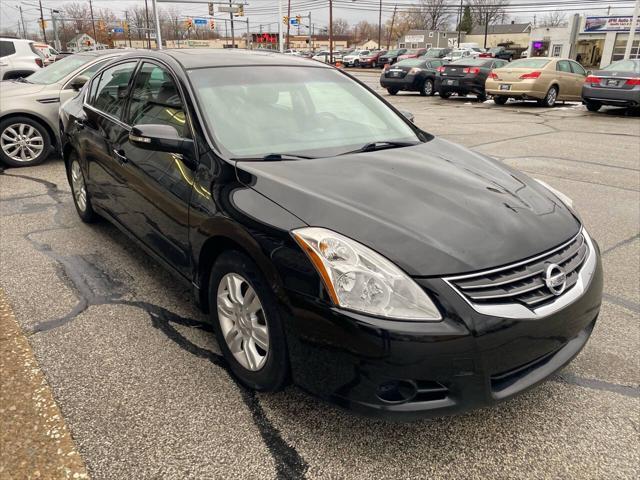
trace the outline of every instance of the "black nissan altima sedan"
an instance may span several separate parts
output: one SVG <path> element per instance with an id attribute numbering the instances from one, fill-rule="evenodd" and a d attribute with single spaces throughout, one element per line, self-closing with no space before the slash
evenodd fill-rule
<path id="1" fill-rule="evenodd" d="M 85 223 L 104 217 L 115 224 L 193 290 L 197 302 L 209 316 L 230 370 L 245 387 L 272 392 L 291 382 L 320 397 L 362 413 L 398 419 L 453 413 L 505 399 L 534 385 L 563 367 L 583 348 L 592 331 L 601 305 L 602 271 L 598 248 L 565 195 L 495 160 L 430 135 L 364 85 L 333 67 L 281 54 L 187 49 L 127 54 L 104 67 L 61 110 L 63 154 L 77 212 Z"/>

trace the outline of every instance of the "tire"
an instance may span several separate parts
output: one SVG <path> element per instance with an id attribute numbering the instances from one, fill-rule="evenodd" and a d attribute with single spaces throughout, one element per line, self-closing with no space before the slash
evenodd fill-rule
<path id="1" fill-rule="evenodd" d="M 544 99 L 538 101 L 539 105 L 544 106 L 550 108 L 554 106 L 556 102 L 558 93 L 558 88 L 555 86 L 550 87 L 545 96 Z"/>
<path id="2" fill-rule="evenodd" d="M 602 104 L 598 102 L 591 101 L 587 101 L 586 103 L 586 107 L 588 111 L 592 112 L 596 112 L 600 110 L 602 106 Z"/>
<path id="3" fill-rule="evenodd" d="M 483 101 L 484 103 L 487 99 L 487 98 L 486 94 L 479 94 L 477 95 L 476 96 L 477 100 L 482 103 Z"/>
<path id="4" fill-rule="evenodd" d="M 99 218 L 92 206 L 90 194 L 88 192 L 83 171 L 76 153 L 72 152 L 69 157 L 68 164 L 68 176 L 75 208 L 79 216 L 84 223 L 95 223 Z"/>
<path id="5" fill-rule="evenodd" d="M 209 281 L 209 300 L 211 321 L 222 353 L 233 375 L 246 387 L 260 391 L 277 391 L 284 386 L 288 377 L 289 364 L 283 325 L 280 316 L 275 296 L 264 276 L 256 265 L 246 254 L 236 251 L 226 251 L 219 256 L 211 271 Z M 259 308 L 253 313 L 247 312 L 243 299 L 255 308 L 255 301 L 249 301 L 251 290 L 255 293 Z M 236 353 L 231 352 L 231 348 L 237 349 Z M 230 313 L 225 315 L 225 310 Z M 228 343 L 225 337 L 230 339 Z"/>
<path id="6" fill-rule="evenodd" d="M 451 97 L 452 93 L 453 92 L 445 91 L 441 91 L 439 94 L 440 98 L 444 99 L 448 99 Z"/>
<path id="7" fill-rule="evenodd" d="M 360 64 L 359 60 L 356 59 L 353 64 L 354 68 L 358 68 L 360 65 Z"/>
<path id="8" fill-rule="evenodd" d="M 44 162 L 49 155 L 51 150 L 51 138 L 45 126 L 41 123 L 28 117 L 18 116 L 3 119 L 0 123 L 0 160 L 6 165 L 12 167 L 22 167 L 38 165 Z M 16 146 L 11 145 L 23 141 L 27 143 Z"/>
<path id="9" fill-rule="evenodd" d="M 396 88 L 387 88 L 388 93 L 393 96 L 397 95 L 397 94 L 399 90 Z"/>
<path id="10" fill-rule="evenodd" d="M 425 96 L 433 96 L 435 93 L 434 85 L 433 80 L 427 78 L 424 82 L 422 86 L 420 91 L 420 95 Z"/>
<path id="11" fill-rule="evenodd" d="M 494 95 L 493 100 L 496 105 L 504 105 L 507 103 L 508 99 L 508 97 L 504 96 L 495 96 Z"/>

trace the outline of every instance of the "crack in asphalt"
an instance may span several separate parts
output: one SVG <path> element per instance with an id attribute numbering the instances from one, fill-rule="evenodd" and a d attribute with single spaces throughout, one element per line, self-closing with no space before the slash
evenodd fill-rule
<path id="1" fill-rule="evenodd" d="M 632 243 L 636 240 L 640 238 L 640 233 L 638 233 L 628 238 L 623 240 L 604 250 L 601 254 L 602 256 L 606 255 L 615 250 L 619 248 L 627 245 Z"/>
<path id="2" fill-rule="evenodd" d="M 557 160 L 577 163 L 591 165 L 602 166 L 600 167 L 619 169 L 627 170 L 636 172 L 640 172 L 640 169 L 629 167 L 614 165 L 610 165 L 598 162 L 589 161 L 583 160 L 579 160 L 563 157 L 535 156 L 537 155 L 525 155 L 521 156 L 513 156 L 499 157 L 505 160 L 535 159 L 550 160 Z M 497 158 L 500 156 L 492 155 Z"/>
<path id="3" fill-rule="evenodd" d="M 101 255 L 74 255 L 66 256 L 55 252 L 51 245 L 39 241 L 32 237 L 37 234 L 73 228 L 61 224 L 59 218 L 60 211 L 65 204 L 61 195 L 71 195 L 59 189 L 56 183 L 24 175 L 4 174 L 10 176 L 36 182 L 46 187 L 46 194 L 55 202 L 54 222 L 57 227 L 34 230 L 24 235 L 25 239 L 38 251 L 43 253 L 61 267 L 57 272 L 60 280 L 75 292 L 78 302 L 67 314 L 61 317 L 40 322 L 27 331 L 27 335 L 41 334 L 60 327 L 74 320 L 91 306 L 112 305 L 121 305 L 141 309 L 148 314 L 153 327 L 161 331 L 172 341 L 182 349 L 191 354 L 209 361 L 214 365 L 224 369 L 237 387 L 244 403 L 251 415 L 252 420 L 273 460 L 276 470 L 276 478 L 283 480 L 303 479 L 309 466 L 295 448 L 287 443 L 280 432 L 271 422 L 261 404 L 256 392 L 248 389 L 239 383 L 233 375 L 224 357 L 212 351 L 197 346 L 178 331 L 172 324 L 178 324 L 188 327 L 213 332 L 211 325 L 205 322 L 181 316 L 158 305 L 142 301 L 126 300 L 124 296 L 132 293 L 126 281 L 120 281 L 108 272 L 101 264 Z M 42 210 L 53 206 L 43 205 Z"/>

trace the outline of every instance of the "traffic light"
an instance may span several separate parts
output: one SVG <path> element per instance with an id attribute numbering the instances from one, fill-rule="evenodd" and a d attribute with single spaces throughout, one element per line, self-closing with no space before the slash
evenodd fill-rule
<path id="1" fill-rule="evenodd" d="M 209 27 L 211 31 L 215 30 L 215 21 L 214 19 L 210 19 L 209 22 Z"/>
<path id="2" fill-rule="evenodd" d="M 236 16 L 244 16 L 244 7 L 241 3 L 241 5 L 238 5 L 238 10 L 236 14 Z"/>
<path id="3" fill-rule="evenodd" d="M 287 25 L 289 21 L 289 17 L 287 16 L 283 16 L 283 24 Z"/>
<path id="4" fill-rule="evenodd" d="M 47 26 L 47 22 L 41 18 L 41 19 L 38 20 L 38 22 L 40 29 L 45 30 Z"/>
<path id="5" fill-rule="evenodd" d="M 188 31 L 189 30 L 193 28 L 193 19 L 191 18 L 187 18 L 185 22 L 185 27 Z"/>
<path id="6" fill-rule="evenodd" d="M 301 16 L 299 15 L 297 15 L 296 18 L 298 25 L 302 24 L 301 23 Z"/>
<path id="7" fill-rule="evenodd" d="M 213 16 L 214 14 L 214 5 L 211 1 L 209 4 L 208 2 L 208 11 L 210 16 Z"/>
<path id="8" fill-rule="evenodd" d="M 106 30 L 106 25 L 104 21 L 100 20 L 98 23 L 98 30 L 101 32 L 105 32 Z"/>

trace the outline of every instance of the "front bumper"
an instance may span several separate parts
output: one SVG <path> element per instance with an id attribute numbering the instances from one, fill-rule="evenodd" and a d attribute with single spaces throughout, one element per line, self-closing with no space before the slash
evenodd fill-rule
<path id="1" fill-rule="evenodd" d="M 554 313 L 543 317 L 518 319 L 480 314 L 442 279 L 421 279 L 417 281 L 435 300 L 444 316 L 441 322 L 411 322 L 393 321 L 370 317 L 330 307 L 312 298 L 298 294 L 290 294 L 292 308 L 287 333 L 293 381 L 302 388 L 326 400 L 362 414 L 400 420 L 451 414 L 501 401 L 525 390 L 548 377 L 568 363 L 585 345 L 595 324 L 600 308 L 602 292 L 602 270 L 598 249 L 594 242 L 595 263 L 581 296 Z"/>
<path id="2" fill-rule="evenodd" d="M 588 84 L 584 84 L 582 91 L 582 97 L 584 102 L 589 101 L 598 102 L 604 105 L 627 106 L 635 107 L 640 106 L 640 86 L 636 86 L 631 89 L 613 88 L 593 87 Z"/>

